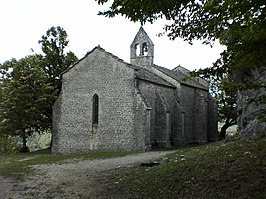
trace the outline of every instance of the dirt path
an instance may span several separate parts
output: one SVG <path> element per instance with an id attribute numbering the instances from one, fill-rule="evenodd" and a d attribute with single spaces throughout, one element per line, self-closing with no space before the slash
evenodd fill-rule
<path id="1" fill-rule="evenodd" d="M 46 165 L 34 165 L 34 174 L 25 178 L 24 181 L 15 183 L 6 178 L 0 177 L 0 199 L 10 198 L 11 199 L 32 198 L 36 198 L 40 199 L 45 198 L 108 198 L 107 192 L 102 190 L 104 187 L 103 181 L 109 171 L 126 167 L 136 166 L 144 162 L 148 162 L 162 159 L 165 155 L 175 152 L 173 151 L 162 151 L 158 152 L 150 152 L 122 157 L 106 159 L 76 161 L 74 160 L 68 163 L 62 163 Z"/>

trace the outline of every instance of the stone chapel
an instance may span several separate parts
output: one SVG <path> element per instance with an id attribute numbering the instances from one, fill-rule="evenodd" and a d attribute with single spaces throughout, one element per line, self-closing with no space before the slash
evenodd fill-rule
<path id="1" fill-rule="evenodd" d="M 52 153 L 70 153 L 94 150 L 148 150 L 154 147 L 169 147 L 187 143 L 215 141 L 217 133 L 217 109 L 215 100 L 209 94 L 208 82 L 198 77 L 190 78 L 188 70 L 180 66 L 171 70 L 154 64 L 154 44 L 141 26 L 130 47 L 130 64 L 99 47 L 95 47 L 83 58 L 66 70 L 62 76 L 62 92 L 53 107 L 53 140 Z"/>

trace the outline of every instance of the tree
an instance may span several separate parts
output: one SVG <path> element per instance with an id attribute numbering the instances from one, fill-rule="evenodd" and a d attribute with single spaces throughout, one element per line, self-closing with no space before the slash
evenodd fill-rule
<path id="1" fill-rule="evenodd" d="M 48 84 L 45 72 L 44 71 L 42 65 L 43 55 L 31 55 L 33 56 L 28 56 L 19 60 L 13 59 L 4 63 L 1 67 L 1 71 L 3 76 L 1 82 L 1 92 L 2 96 L 0 104 L 0 108 L 1 112 L 0 116 L 1 122 L 0 131 L 5 134 L 14 135 L 18 135 L 22 138 L 23 144 L 22 152 L 26 152 L 28 150 L 26 144 L 26 138 L 34 131 L 41 132 L 51 127 L 50 113 L 46 111 L 49 110 L 51 103 L 55 100 L 55 96 L 53 93 L 53 87 Z"/>
<path id="2" fill-rule="evenodd" d="M 23 146 L 22 151 L 27 152 L 26 140 L 27 136 L 34 132 L 38 132 L 40 133 L 52 128 L 52 106 L 57 98 L 61 90 L 61 73 L 72 64 L 77 61 L 77 57 L 71 52 L 65 52 L 68 42 L 66 32 L 60 27 L 55 28 L 53 27 L 47 31 L 47 35 L 42 37 L 40 41 L 44 55 L 38 54 L 27 56 L 19 60 L 13 59 L 6 62 L 0 65 L 0 70 L 2 74 L 0 92 L 0 131 L 2 134 L 15 135 L 20 135 L 23 141 Z"/>
<path id="3" fill-rule="evenodd" d="M 41 39 L 39 42 L 42 46 L 41 45 L 42 50 L 45 55 L 44 59 L 45 71 L 49 80 L 54 86 L 54 87 L 57 91 L 58 95 L 61 91 L 61 79 L 61 75 L 63 71 L 67 69 L 70 65 L 77 61 L 78 59 L 73 52 L 70 51 L 66 52 L 66 49 L 68 45 L 69 41 L 67 38 L 68 36 L 65 30 L 59 26 L 57 27 L 51 27 L 51 28 L 47 30 L 46 35 L 43 35 Z"/>
<path id="4" fill-rule="evenodd" d="M 48 78 L 48 83 L 51 83 L 54 89 L 55 94 L 57 99 L 61 91 L 62 87 L 62 72 L 66 70 L 69 66 L 78 61 L 78 59 L 73 52 L 70 51 L 66 52 L 66 48 L 67 48 L 69 42 L 67 33 L 64 29 L 59 26 L 55 27 L 51 27 L 51 28 L 47 30 L 46 35 L 43 35 L 41 39 L 39 42 L 42 46 L 42 50 L 45 56 L 44 57 L 44 69 Z M 53 101 L 50 105 L 49 112 L 51 116 L 50 119 L 51 124 L 52 122 L 52 106 L 55 101 Z M 51 141 L 51 145 L 52 147 L 52 143 Z"/>
<path id="5" fill-rule="evenodd" d="M 247 36 L 238 38 L 238 40 L 252 40 L 254 34 L 264 40 L 262 36 L 258 35 L 265 35 L 264 31 L 265 19 L 265 1 L 247 0 L 240 1 L 230 0 L 161 0 L 155 1 L 145 0 L 141 1 L 135 0 L 114 0 L 109 10 L 103 12 L 99 12 L 99 14 L 109 17 L 113 17 L 120 14 L 135 22 L 139 21 L 142 23 L 151 22 L 151 23 L 158 19 L 163 18 L 167 19 L 171 24 L 164 27 L 171 39 L 179 37 L 183 38 L 188 41 L 192 41 L 194 39 L 203 39 L 207 44 L 215 39 L 221 39 L 224 35 Z M 110 0 L 95 0 L 100 4 L 110 2 Z M 232 43 L 238 43 L 232 37 L 229 41 Z"/>
<path id="6" fill-rule="evenodd" d="M 237 106 L 236 104 L 237 100 L 237 96 L 235 90 L 231 85 L 230 81 L 227 79 L 223 79 L 221 83 L 220 94 L 219 96 L 218 94 L 218 113 L 220 121 L 221 121 L 224 123 L 220 131 L 220 138 L 223 139 L 226 137 L 226 132 L 229 127 L 237 124 Z"/>
<path id="7" fill-rule="evenodd" d="M 165 33 L 171 40 L 180 37 L 192 44 L 194 39 L 201 39 L 203 43 L 212 45 L 215 40 L 219 39 L 220 43 L 228 48 L 223 52 L 221 57 L 208 71 L 212 73 L 222 73 L 226 72 L 230 77 L 233 80 L 231 86 L 239 91 L 238 99 L 242 99 L 243 103 L 238 103 L 239 112 L 243 122 L 239 124 L 241 128 L 246 128 L 245 132 L 252 132 L 250 126 L 261 126 L 260 130 L 266 127 L 266 119 L 254 122 L 250 121 L 259 119 L 258 113 L 266 116 L 266 112 L 264 104 L 266 100 L 265 88 L 266 88 L 265 78 L 266 72 L 266 17 L 266 2 L 254 0 L 210 0 L 161 0 L 155 1 L 145 0 L 141 1 L 133 0 L 114 0 L 109 10 L 98 13 L 101 15 L 112 17 L 121 14 L 133 21 L 140 21 L 141 23 L 152 22 L 163 17 L 169 21 L 169 24 L 164 27 Z M 245 110 L 250 110 L 254 108 L 259 103 L 260 110 L 253 113 L 245 112 Z M 96 0 L 100 5 L 110 1 L 106 0 Z M 250 92 L 255 98 L 259 95 L 259 99 L 254 99 L 244 100 L 250 97 Z"/>

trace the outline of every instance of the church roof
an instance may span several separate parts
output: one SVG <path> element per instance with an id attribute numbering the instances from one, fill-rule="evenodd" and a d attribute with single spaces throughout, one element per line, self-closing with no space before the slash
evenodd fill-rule
<path id="1" fill-rule="evenodd" d="M 135 65 L 130 64 L 126 62 L 118 57 L 111 53 L 106 51 L 106 50 L 99 46 L 97 46 L 90 51 L 82 58 L 75 63 L 69 67 L 64 71 L 63 70 L 63 74 L 67 72 L 81 61 L 91 54 L 97 49 L 109 55 L 113 58 L 120 62 L 124 63 L 127 67 L 134 69 L 136 72 L 136 78 L 148 81 L 154 83 L 159 84 L 164 86 L 173 87 L 174 89 L 174 86 L 163 79 L 150 71 L 148 71 L 148 70 Z"/>
<path id="2" fill-rule="evenodd" d="M 143 68 L 140 68 L 137 73 L 137 74 L 136 78 L 144 80 L 155 83 L 169 87 L 175 88 L 175 86 L 169 83 L 160 77 L 150 71 L 147 70 Z"/>
<path id="3" fill-rule="evenodd" d="M 102 48 L 98 46 L 97 48 L 102 51 L 108 54 L 119 61 L 122 62 L 127 65 L 127 67 L 134 69 L 137 73 L 136 78 L 144 80 L 155 83 L 166 86 L 175 88 L 175 86 L 169 83 L 162 78 L 158 76 L 150 71 L 144 68 L 134 65 L 128 63 L 111 53 L 106 51 Z M 145 32 L 143 28 L 141 27 L 144 32 Z M 94 50 L 93 48 L 92 52 Z"/>
<path id="4" fill-rule="evenodd" d="M 63 73 L 63 74 L 67 72 L 82 60 L 92 53 L 97 49 L 109 55 L 115 59 L 120 62 L 123 62 L 126 66 L 135 70 L 136 72 L 136 78 L 140 79 L 165 86 L 174 88 L 175 86 L 165 80 L 152 72 L 152 71 L 145 69 L 145 68 L 134 65 L 128 63 L 111 53 L 107 51 L 99 46 L 97 46 L 86 54 L 84 57 L 66 69 Z M 195 80 L 191 78 L 190 79 L 188 73 L 189 71 L 183 67 L 182 70 L 172 70 L 153 64 L 152 68 L 153 67 L 158 70 L 162 72 L 168 76 L 176 80 L 180 83 L 184 85 L 190 86 L 206 90 L 208 90 L 208 88 Z"/>
<path id="5" fill-rule="evenodd" d="M 183 70 L 171 70 L 157 65 L 153 64 L 153 67 L 162 72 L 168 76 L 176 80 L 181 84 L 193 87 L 199 88 L 204 90 L 208 90 L 208 87 L 205 86 L 201 84 L 194 79 L 190 77 L 189 76 L 189 70 L 186 69 L 182 67 Z M 186 71 L 188 72 L 185 72 Z"/>
<path id="6" fill-rule="evenodd" d="M 61 73 L 63 74 L 67 72 L 76 65 L 83 60 L 88 56 L 93 53 L 96 49 L 105 53 L 109 55 L 118 61 L 122 62 L 128 66 L 129 67 L 133 69 L 135 69 L 135 66 L 132 65 L 126 62 L 118 57 L 111 53 L 106 51 L 106 50 L 99 46 L 95 46 L 97 47 L 94 47 L 91 51 L 87 52 L 87 54 L 82 58 L 78 60 L 78 61 L 71 65 L 64 71 Z"/>

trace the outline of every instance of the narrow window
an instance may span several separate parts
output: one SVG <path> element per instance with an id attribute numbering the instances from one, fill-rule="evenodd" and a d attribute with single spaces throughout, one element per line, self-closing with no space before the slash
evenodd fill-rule
<path id="1" fill-rule="evenodd" d="M 97 94 L 94 94 L 93 97 L 92 117 L 92 123 L 93 125 L 97 125 L 98 123 L 99 103 L 99 98 Z"/>

